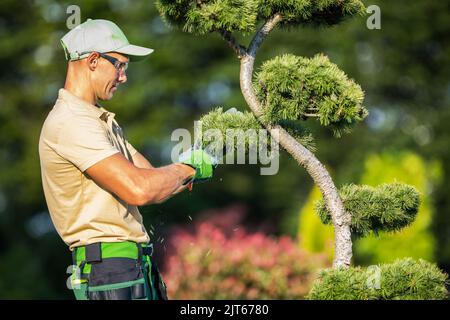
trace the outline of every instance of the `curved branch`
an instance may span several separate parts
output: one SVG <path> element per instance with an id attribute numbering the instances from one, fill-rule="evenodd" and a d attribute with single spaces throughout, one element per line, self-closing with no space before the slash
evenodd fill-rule
<path id="1" fill-rule="evenodd" d="M 262 26 L 253 38 L 249 46 L 247 53 L 241 60 L 241 79 L 243 74 L 251 77 L 246 81 L 241 81 L 241 89 L 245 98 L 251 101 L 246 101 L 254 114 L 258 120 L 262 115 L 262 109 L 258 100 L 254 92 L 252 85 L 252 80 L 254 61 L 258 50 L 260 46 L 264 40 L 267 36 L 273 29 L 282 19 L 281 14 L 276 14 L 263 24 Z"/>
<path id="2" fill-rule="evenodd" d="M 271 135 L 286 151 L 290 153 L 297 162 L 305 168 L 314 181 L 318 186 L 324 199 L 325 203 L 331 214 L 334 227 L 335 241 L 335 254 L 333 264 L 334 267 L 346 267 L 350 265 L 352 254 L 352 247 L 350 226 L 351 218 L 350 214 L 345 211 L 342 201 L 339 196 L 338 191 L 324 165 L 317 159 L 313 153 L 306 148 L 288 133 L 285 129 L 278 125 L 265 124 L 262 122 Z M 276 14 L 264 24 L 254 37 L 249 47 L 248 53 L 241 59 L 240 80 L 241 90 L 247 103 L 254 114 L 259 120 L 263 113 L 261 105 L 254 91 L 252 81 L 254 63 L 257 51 L 264 40 L 270 32 L 282 19 L 282 15 Z"/>
<path id="3" fill-rule="evenodd" d="M 251 56 L 255 57 L 258 50 L 263 41 L 276 25 L 283 19 L 281 14 L 277 13 L 267 21 L 266 22 L 260 29 L 254 37 L 250 43 L 248 52 Z"/>

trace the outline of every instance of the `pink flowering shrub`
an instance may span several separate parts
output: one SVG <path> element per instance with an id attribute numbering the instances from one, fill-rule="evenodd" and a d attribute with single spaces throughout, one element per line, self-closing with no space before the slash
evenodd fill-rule
<path id="1" fill-rule="evenodd" d="M 226 230 L 214 223 L 214 218 L 194 224 L 194 232 L 189 232 L 184 229 L 179 229 L 172 233 L 169 240 L 169 250 L 164 266 L 163 275 L 168 288 L 169 299 L 302 299 L 309 291 L 312 283 L 318 275 L 318 270 L 327 266 L 327 259 L 324 255 L 311 254 L 301 251 L 289 237 L 284 236 L 278 239 L 270 237 L 260 232 L 249 233 L 241 226 Z"/>

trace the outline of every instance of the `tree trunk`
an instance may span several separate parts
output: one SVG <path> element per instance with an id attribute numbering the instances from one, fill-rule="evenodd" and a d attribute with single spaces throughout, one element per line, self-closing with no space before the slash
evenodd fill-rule
<path id="1" fill-rule="evenodd" d="M 352 247 L 350 227 L 350 215 L 345 210 L 336 188 L 328 172 L 322 163 L 316 158 L 314 154 L 307 149 L 281 127 L 277 125 L 267 125 L 266 129 L 270 132 L 272 137 L 304 167 L 319 187 L 328 209 L 330 210 L 334 227 L 335 241 L 335 251 L 333 265 L 334 267 L 349 266 L 352 258 Z M 240 81 L 241 89 L 245 99 L 253 113 L 258 117 L 262 114 L 260 105 L 252 86 L 252 77 L 253 73 L 254 57 L 248 55 L 241 58 Z M 274 134 L 274 130 L 278 130 L 278 134 Z"/>
<path id="2" fill-rule="evenodd" d="M 314 154 L 307 149 L 279 125 L 265 125 L 266 129 L 271 133 L 272 138 L 276 141 L 289 153 L 296 159 L 299 164 L 305 168 L 314 181 L 318 186 L 321 192 L 327 207 L 331 214 L 334 228 L 335 244 L 335 249 L 333 267 L 347 267 L 350 265 L 352 256 L 352 246 L 350 226 L 351 218 L 350 214 L 345 210 L 337 190 L 328 172 L 322 163 L 316 158 Z M 271 20 L 267 21 L 254 38 L 248 49 L 243 51 L 241 47 L 229 42 L 238 54 L 241 62 L 240 75 L 240 82 L 241 90 L 246 101 L 253 113 L 258 119 L 262 114 L 262 108 L 253 88 L 252 82 L 254 63 L 257 51 L 263 40 L 278 22 L 282 19 L 280 15 L 275 15 Z M 279 131 L 277 135 L 275 131 Z"/>

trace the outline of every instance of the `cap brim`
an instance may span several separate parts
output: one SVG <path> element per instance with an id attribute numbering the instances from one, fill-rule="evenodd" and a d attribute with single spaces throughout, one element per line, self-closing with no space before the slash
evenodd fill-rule
<path id="1" fill-rule="evenodd" d="M 152 50 L 154 49 L 133 45 L 130 44 L 115 50 L 113 51 L 116 52 L 121 53 L 126 55 L 130 57 L 130 61 L 134 62 L 135 61 L 139 61 L 144 59 L 155 50 Z"/>

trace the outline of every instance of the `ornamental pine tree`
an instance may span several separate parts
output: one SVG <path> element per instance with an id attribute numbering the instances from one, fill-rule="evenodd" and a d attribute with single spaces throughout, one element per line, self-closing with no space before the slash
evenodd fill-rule
<path id="1" fill-rule="evenodd" d="M 396 280 L 404 279 L 402 289 L 390 289 L 381 296 L 376 291 L 365 289 L 368 275 L 366 270 L 350 267 L 352 255 L 352 235 L 363 236 L 371 232 L 388 231 L 397 231 L 411 223 L 417 214 L 419 203 L 419 194 L 413 187 L 399 183 L 382 185 L 375 188 L 367 186 L 349 185 L 338 190 L 326 168 L 315 156 L 313 138 L 304 125 L 308 121 L 318 121 L 320 125 L 330 129 L 336 137 L 349 132 L 353 126 L 364 120 L 368 113 L 363 104 L 364 94 L 360 86 L 351 79 L 324 55 L 320 54 L 309 58 L 286 54 L 267 61 L 254 74 L 254 62 L 260 46 L 275 27 L 286 28 L 306 26 L 332 26 L 352 17 L 365 14 L 365 8 L 361 0 L 157 0 L 156 5 L 163 19 L 169 24 L 195 35 L 218 33 L 235 53 L 240 62 L 240 82 L 241 90 L 251 112 L 225 112 L 220 107 L 202 117 L 203 130 L 218 129 L 225 142 L 227 129 L 264 129 L 307 171 L 321 191 L 323 201 L 317 205 L 317 211 L 324 223 L 332 224 L 334 228 L 335 252 L 332 269 L 323 271 L 321 278 L 315 285 L 310 295 L 312 299 L 343 298 L 358 298 L 362 299 L 381 298 L 391 299 L 401 297 L 444 298 L 446 276 L 433 265 L 422 261 L 407 260 L 381 267 L 387 275 L 383 280 L 391 286 Z M 404 275 L 413 273 L 421 279 L 427 274 L 429 282 L 419 289 L 407 285 Z M 235 34 L 255 34 L 247 47 L 237 42 Z M 253 145 L 250 136 L 244 142 L 246 149 Z M 416 296 L 406 293 L 409 289 L 421 292 Z M 344 290 L 349 286 L 353 286 L 355 290 Z"/>

